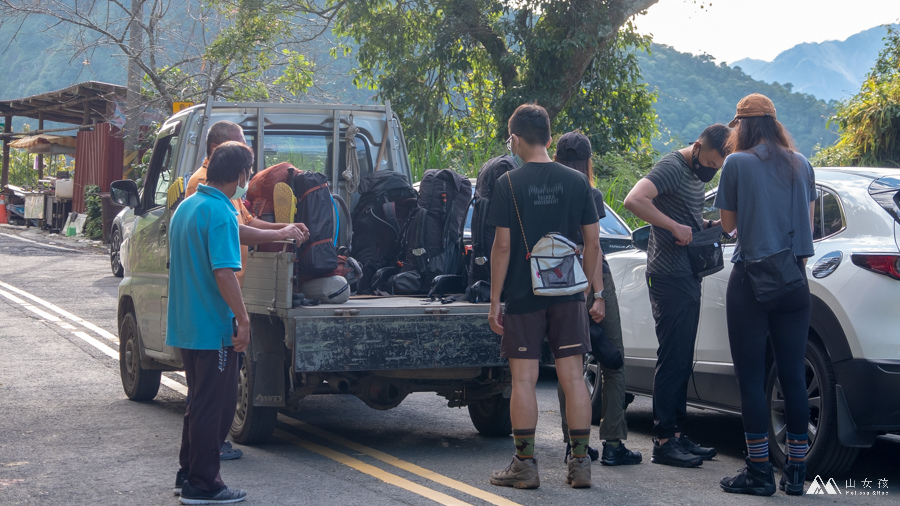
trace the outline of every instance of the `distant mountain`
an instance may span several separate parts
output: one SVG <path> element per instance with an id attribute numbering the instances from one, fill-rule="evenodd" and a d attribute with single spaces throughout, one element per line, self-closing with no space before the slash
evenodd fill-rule
<path id="1" fill-rule="evenodd" d="M 717 122 L 727 124 L 734 116 L 737 102 L 743 97 L 754 92 L 762 93 L 772 99 L 776 107 L 778 118 L 790 132 L 800 152 L 808 156 L 812 154 L 816 145 L 827 146 L 836 141 L 837 136 L 826 128 L 826 120 L 833 112 L 835 103 L 828 103 L 808 94 L 792 92 L 789 86 L 767 83 L 753 79 L 740 69 L 730 67 L 723 63 L 717 64 L 708 55 L 698 56 L 680 52 L 668 46 L 652 44 L 650 54 L 639 53 L 638 58 L 644 81 L 659 94 L 654 107 L 657 113 L 661 137 L 651 141 L 654 147 L 663 152 L 679 148 L 696 139 L 705 127 Z"/>
<path id="2" fill-rule="evenodd" d="M 742 59 L 729 64 L 733 68 L 739 68 L 748 75 L 760 81 L 791 84 L 793 91 L 810 94 L 825 100 L 839 100 L 847 98 L 857 93 L 864 78 L 871 68 L 884 44 L 883 38 L 886 34 L 886 27 L 878 26 L 854 35 L 842 41 L 827 41 L 819 43 L 803 43 L 781 53 L 771 62 L 752 59 Z"/>

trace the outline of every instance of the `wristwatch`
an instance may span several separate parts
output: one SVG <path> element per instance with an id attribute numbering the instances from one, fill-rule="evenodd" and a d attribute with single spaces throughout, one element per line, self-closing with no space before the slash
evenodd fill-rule
<path id="1" fill-rule="evenodd" d="M 605 299 L 608 294 L 607 290 L 604 289 L 599 292 L 594 292 L 594 295 L 593 293 L 595 299 Z"/>

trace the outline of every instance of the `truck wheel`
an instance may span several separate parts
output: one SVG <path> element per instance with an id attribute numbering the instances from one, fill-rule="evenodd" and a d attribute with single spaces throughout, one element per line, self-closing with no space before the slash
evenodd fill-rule
<path id="1" fill-rule="evenodd" d="M 251 349 L 252 342 L 243 357 L 239 374 L 237 404 L 235 413 L 230 432 L 234 441 L 240 444 L 252 444 L 265 442 L 272 436 L 277 419 L 278 409 L 273 407 L 261 407 L 253 406 L 252 397 L 254 379 L 254 362 L 249 358 L 253 356 Z"/>
<path id="2" fill-rule="evenodd" d="M 584 379 L 590 398 L 592 412 L 591 417 L 591 424 L 596 425 L 600 423 L 602 411 L 602 377 L 599 362 L 592 354 L 589 353 L 584 355 L 584 366 L 583 371 Z"/>
<path id="3" fill-rule="evenodd" d="M 508 436 L 512 431 L 510 415 L 510 400 L 501 394 L 490 397 L 469 402 L 468 407 L 469 414 L 473 424 L 480 434 L 486 436 Z"/>
<path id="4" fill-rule="evenodd" d="M 128 312 L 124 317 L 120 326 L 119 333 L 120 342 L 119 347 L 120 374 L 125 393 L 129 399 L 137 401 L 151 400 L 157 395 L 161 380 L 161 370 L 144 370 L 141 365 L 139 332 L 133 312 Z"/>
<path id="5" fill-rule="evenodd" d="M 122 234 L 118 227 L 113 229 L 110 239 L 110 264 L 112 272 L 116 277 L 123 277 L 124 273 L 124 269 L 121 260 L 121 252 Z"/>
<path id="6" fill-rule="evenodd" d="M 808 427 L 809 449 L 807 455 L 808 476 L 820 475 L 824 476 L 843 475 L 851 468 L 859 453 L 859 449 L 843 446 L 838 439 L 837 408 L 834 374 L 827 353 L 820 344 L 810 339 L 807 345 L 805 360 L 805 372 L 810 412 Z M 782 467 L 786 459 L 786 428 L 784 400 L 774 363 L 769 370 L 766 389 L 768 405 L 770 410 L 769 423 L 770 452 L 777 467 Z"/>

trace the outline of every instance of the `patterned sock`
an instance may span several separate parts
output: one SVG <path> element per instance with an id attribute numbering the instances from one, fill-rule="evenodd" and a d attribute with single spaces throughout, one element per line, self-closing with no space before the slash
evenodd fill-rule
<path id="1" fill-rule="evenodd" d="M 769 458 L 768 447 L 768 433 L 749 433 L 745 432 L 745 438 L 748 451 L 748 457 L 752 463 L 762 464 L 768 462 Z"/>
<path id="2" fill-rule="evenodd" d="M 616 439 L 614 440 L 606 440 L 606 444 L 614 447 L 618 447 L 620 443 L 620 440 Z"/>
<path id="3" fill-rule="evenodd" d="M 577 458 L 585 458 L 587 455 L 587 450 L 589 442 L 590 432 L 590 428 L 586 429 L 570 429 L 569 433 L 572 457 Z"/>
<path id="4" fill-rule="evenodd" d="M 788 460 L 791 462 L 804 462 L 807 451 L 808 436 L 806 433 L 802 434 L 795 434 L 787 432 L 786 440 L 788 452 Z"/>
<path id="5" fill-rule="evenodd" d="M 516 449 L 516 456 L 521 460 L 534 458 L 535 427 L 530 429 L 514 429 L 513 432 L 514 442 Z"/>

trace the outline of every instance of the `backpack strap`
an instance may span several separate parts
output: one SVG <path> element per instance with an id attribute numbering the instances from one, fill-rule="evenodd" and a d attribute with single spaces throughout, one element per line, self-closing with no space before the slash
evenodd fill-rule
<path id="1" fill-rule="evenodd" d="M 526 259 L 530 259 L 531 255 L 531 251 L 528 245 L 524 229 L 518 207 L 511 181 L 511 177 L 508 171 L 507 173 L 508 181 L 511 193 L 512 198 L 522 233 L 523 238 L 526 248 Z"/>

